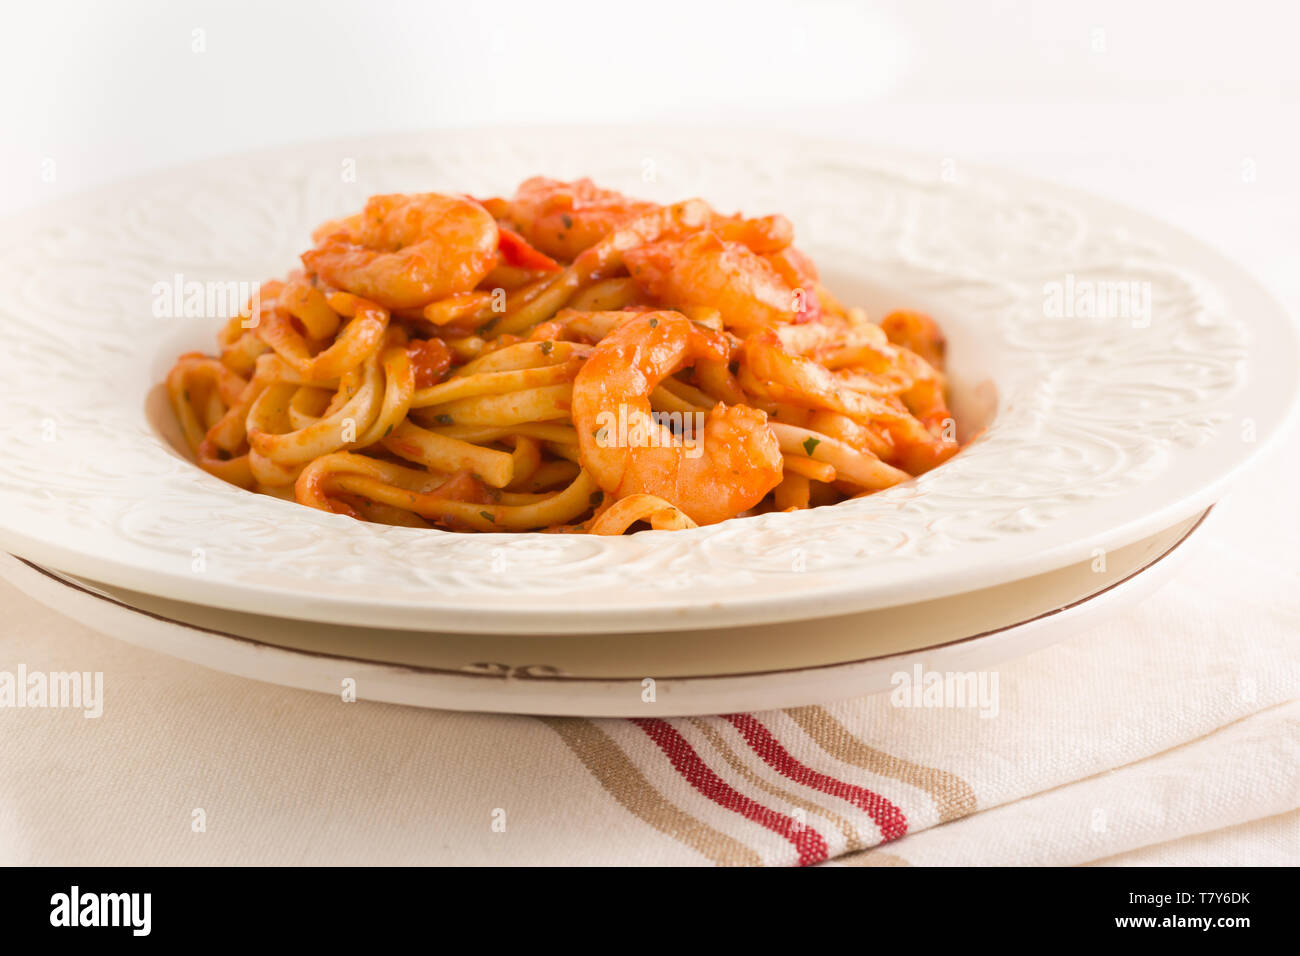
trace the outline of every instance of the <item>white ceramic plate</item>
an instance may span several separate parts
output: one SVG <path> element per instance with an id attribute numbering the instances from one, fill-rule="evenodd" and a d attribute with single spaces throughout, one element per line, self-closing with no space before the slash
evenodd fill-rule
<path id="1" fill-rule="evenodd" d="M 896 672 L 973 672 L 1060 640 L 1148 595 L 1173 573 L 1191 546 L 1186 543 L 1202 519 L 1197 517 L 1109 554 L 1105 562 L 1087 562 L 976 592 L 911 605 L 812 621 L 703 631 L 566 636 L 450 634 L 327 625 L 240 613 L 166 600 L 50 572 L 16 558 L 0 554 L 0 573 L 28 594 L 92 628 L 136 644 L 229 673 L 298 688 L 338 695 L 349 678 L 361 698 L 443 709 L 581 716 L 662 716 L 759 710 L 816 703 L 888 689 Z M 647 678 L 653 679 L 654 701 L 646 700 Z"/>
<path id="2" fill-rule="evenodd" d="M 316 144 L 204 163 L 94 192 L 3 225 L 0 236 L 0 425 L 0 545 L 42 564 L 136 591 L 224 608 L 336 623 L 489 633 L 602 633 L 718 627 L 840 614 L 933 599 L 1053 570 L 1154 533 L 1209 506 L 1240 468 L 1278 435 L 1296 407 L 1298 335 L 1282 311 L 1241 269 L 1172 228 L 1099 199 L 1013 175 L 855 145 L 696 130 L 598 130 L 463 131 Z M 239 490 L 197 470 L 170 447 L 147 399 L 180 350 L 210 349 L 221 319 L 162 319 L 152 313 L 157 286 L 184 280 L 257 282 L 294 266 L 313 226 L 381 191 L 437 189 L 490 195 L 538 171 L 564 177 L 588 174 L 605 184 L 662 199 L 701 195 L 725 210 L 786 211 L 832 289 L 875 312 L 902 305 L 930 310 L 948 333 L 959 417 L 989 427 L 968 449 L 936 471 L 876 496 L 823 509 L 739 520 L 687 532 L 646 532 L 630 536 L 466 535 L 364 524 Z M 1128 307 L 1116 298 L 1100 317 L 1052 317 L 1051 283 L 1085 313 L 1084 289 L 1136 282 Z"/>

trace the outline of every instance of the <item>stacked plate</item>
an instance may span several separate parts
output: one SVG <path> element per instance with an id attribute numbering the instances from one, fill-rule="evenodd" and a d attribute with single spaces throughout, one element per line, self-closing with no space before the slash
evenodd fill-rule
<path id="1" fill-rule="evenodd" d="M 359 696 L 433 707 L 554 714 L 639 715 L 650 692 L 665 715 L 758 709 L 828 700 L 887 688 L 899 672 L 972 670 L 1059 638 L 1149 592 L 1172 572 L 1209 507 L 1296 416 L 1300 346 L 1294 324 L 1241 269 L 1171 227 L 1093 197 L 1001 172 L 852 144 L 678 130 L 522 130 L 446 133 L 319 144 L 204 163 L 84 195 L 7 223 L 0 229 L 1 431 L 8 452 L 0 466 L 0 541 L 4 575 L 34 597 L 111 635 L 236 674 L 335 694 L 351 679 Z M 186 457 L 158 385 L 176 353 L 209 349 L 221 319 L 166 315 L 159 289 L 284 273 L 315 223 L 360 206 L 371 193 L 433 189 L 492 195 L 537 172 L 595 180 L 656 199 L 703 195 L 720 208 L 786 212 L 832 290 L 875 314 L 900 306 L 930 311 L 948 334 L 954 411 L 972 442 L 953 460 L 914 481 L 841 505 L 626 536 L 461 534 L 367 524 L 242 491 L 198 470 Z"/>

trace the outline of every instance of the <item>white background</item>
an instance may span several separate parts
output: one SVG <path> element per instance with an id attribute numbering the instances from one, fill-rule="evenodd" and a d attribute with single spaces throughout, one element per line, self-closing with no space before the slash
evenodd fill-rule
<path id="1" fill-rule="evenodd" d="M 227 2 L 27 3 L 8 7 L 0 43 L 2 213 L 112 179 L 202 157 L 317 138 L 434 127 L 510 123 L 662 121 L 760 126 L 777 136 L 812 131 L 928 149 L 958 159 L 993 161 L 1107 194 L 1174 221 L 1244 262 L 1300 312 L 1300 20 L 1295 3 L 991 2 L 809 2 L 805 3 L 605 2 L 309 3 Z"/>

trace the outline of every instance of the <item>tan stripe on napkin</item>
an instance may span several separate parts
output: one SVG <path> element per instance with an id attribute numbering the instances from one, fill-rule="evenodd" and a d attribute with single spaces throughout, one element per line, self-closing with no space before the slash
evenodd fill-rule
<path id="1" fill-rule="evenodd" d="M 861 741 L 822 706 L 809 706 L 789 709 L 786 713 L 824 750 L 838 760 L 917 787 L 930 795 L 938 808 L 941 822 L 947 822 L 973 813 L 976 808 L 976 797 L 970 784 L 950 772 L 913 763 L 870 746 Z"/>
<path id="2" fill-rule="evenodd" d="M 720 866 L 758 866 L 763 864 L 757 852 L 684 811 L 666 799 L 646 778 L 615 741 L 589 720 L 572 718 L 538 717 L 555 731 L 609 794 L 628 810 L 654 828 L 699 852 Z"/>

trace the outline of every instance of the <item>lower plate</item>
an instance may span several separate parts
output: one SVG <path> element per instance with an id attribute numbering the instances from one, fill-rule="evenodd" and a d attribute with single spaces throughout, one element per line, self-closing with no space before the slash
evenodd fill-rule
<path id="1" fill-rule="evenodd" d="M 0 574 L 31 596 L 93 629 L 132 643 L 225 672 L 288 686 L 338 695 L 350 678 L 359 698 L 443 709 L 578 716 L 667 716 L 759 710 L 823 702 L 888 689 L 897 672 L 977 670 L 1055 642 L 1148 595 L 1169 578 L 1208 511 L 1143 540 L 1076 565 L 991 588 L 899 607 L 809 621 L 711 630 L 559 636 L 456 634 L 319 624 L 187 604 L 67 576 L 9 555 L 0 556 Z"/>

